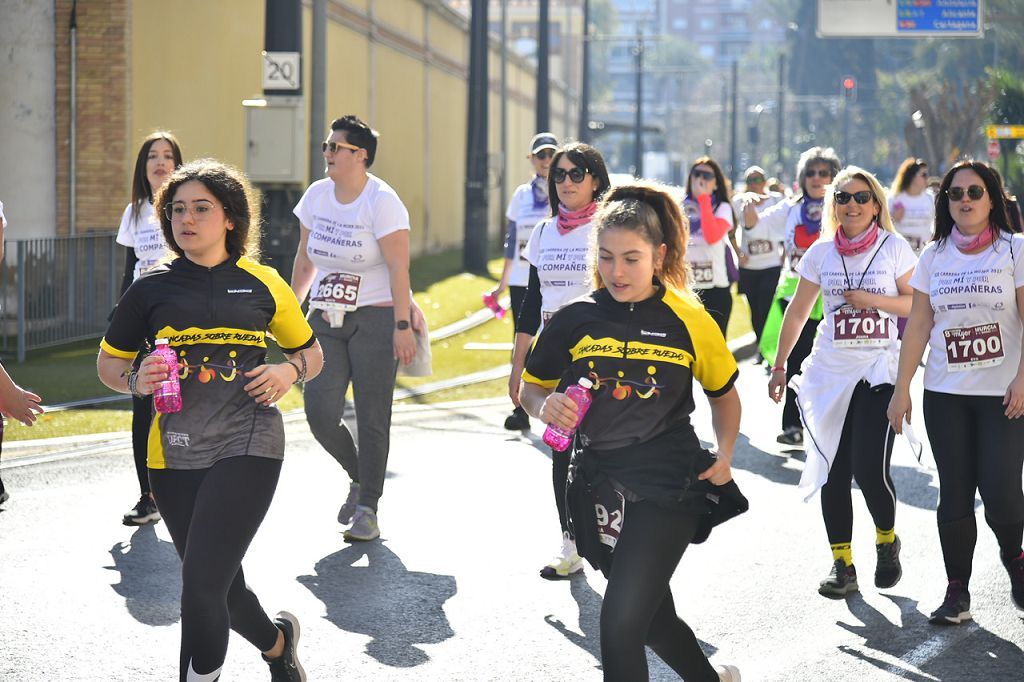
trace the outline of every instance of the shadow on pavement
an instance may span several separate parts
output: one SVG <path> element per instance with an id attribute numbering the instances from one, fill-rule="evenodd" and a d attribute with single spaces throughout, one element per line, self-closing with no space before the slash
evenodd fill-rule
<path id="1" fill-rule="evenodd" d="M 125 598 L 126 607 L 130 615 L 142 624 L 153 626 L 169 626 L 180 620 L 181 564 L 173 543 L 161 540 L 156 534 L 154 524 L 138 527 L 127 543 L 119 542 L 110 549 L 113 565 L 104 568 L 120 573 L 120 582 L 111 586 L 116 593 Z"/>
<path id="2" fill-rule="evenodd" d="M 416 644 L 436 644 L 453 637 L 454 633 L 443 610 L 443 604 L 457 593 L 456 579 L 452 576 L 409 571 L 398 556 L 382 543 L 376 542 L 353 544 L 320 560 L 315 567 L 315 575 L 300 576 L 296 579 L 326 605 L 328 621 L 345 631 L 366 635 L 372 638 L 366 647 L 366 653 L 384 665 L 405 668 L 415 667 L 429 661 L 429 656 Z"/>
<path id="3" fill-rule="evenodd" d="M 599 666 L 601 657 L 599 636 L 600 630 L 600 615 L 603 599 L 590 585 L 584 577 L 580 576 L 570 579 L 570 593 L 578 605 L 579 617 L 578 624 L 579 632 L 570 629 L 563 623 L 552 615 L 545 616 L 544 621 L 573 644 L 592 655 L 596 660 Z"/>
<path id="4" fill-rule="evenodd" d="M 795 486 L 799 481 L 801 474 L 801 470 L 785 467 L 790 458 L 767 452 L 752 445 L 747 435 L 740 433 L 735 446 L 732 464 L 733 468 L 742 469 L 776 483 Z M 704 446 L 709 447 L 705 442 Z"/>

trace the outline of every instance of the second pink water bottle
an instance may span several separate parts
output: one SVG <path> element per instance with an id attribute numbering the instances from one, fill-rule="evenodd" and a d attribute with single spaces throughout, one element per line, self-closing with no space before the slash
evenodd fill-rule
<path id="1" fill-rule="evenodd" d="M 566 430 L 554 424 L 549 424 L 542 437 L 544 442 L 558 452 L 565 452 L 572 443 L 575 432 L 584 417 L 592 402 L 590 390 L 594 383 L 589 379 L 584 377 L 579 379 L 577 384 L 571 386 L 565 391 L 565 395 L 574 401 L 578 405 L 577 420 L 576 425 L 570 430 Z"/>

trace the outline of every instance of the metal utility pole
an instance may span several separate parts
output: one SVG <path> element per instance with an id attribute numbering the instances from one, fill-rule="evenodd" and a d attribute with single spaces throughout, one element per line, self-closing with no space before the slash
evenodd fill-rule
<path id="1" fill-rule="evenodd" d="M 582 60 L 581 77 L 580 107 L 578 139 L 582 142 L 589 143 L 590 139 L 589 123 L 590 119 L 589 109 L 590 89 L 590 0 L 583 0 Z"/>
<path id="2" fill-rule="evenodd" d="M 733 59 L 731 73 L 731 109 L 730 132 L 730 159 L 728 176 L 733 184 L 736 180 L 738 171 L 737 142 L 738 95 L 738 60 Z"/>
<path id="3" fill-rule="evenodd" d="M 537 59 L 536 104 L 537 109 L 536 132 L 546 132 L 550 130 L 550 102 L 549 93 L 550 89 L 549 62 L 550 43 L 549 38 L 549 0 L 539 0 Z"/>
<path id="4" fill-rule="evenodd" d="M 776 141 L 777 143 L 777 167 L 776 172 L 777 176 L 781 178 L 785 168 L 784 151 L 785 89 L 785 83 L 784 79 L 785 69 L 785 55 L 780 53 L 778 68 L 777 119 Z"/>
<path id="5" fill-rule="evenodd" d="M 324 162 L 321 150 L 321 140 L 325 139 L 327 125 L 325 120 L 326 104 L 326 52 L 327 0 L 313 0 L 312 18 L 310 117 L 309 138 L 309 181 L 314 182 L 324 174 Z"/>
<path id="6" fill-rule="evenodd" d="M 636 38 L 635 50 L 636 64 L 636 98 L 634 142 L 635 146 L 634 175 L 639 178 L 643 176 L 643 59 L 644 47 L 642 31 L 638 28 Z"/>
<path id="7" fill-rule="evenodd" d="M 499 186 L 499 210 L 503 212 L 508 204 L 507 192 L 508 164 L 508 86 L 507 67 L 508 57 L 507 34 L 507 10 L 508 0 L 501 0 L 500 38 L 501 48 L 500 91 L 500 142 L 499 146 L 501 158 Z M 503 220 L 499 217 L 498 226 L 503 225 Z"/>
<path id="8" fill-rule="evenodd" d="M 487 174 L 488 136 L 488 0 L 471 0 L 467 129 L 465 202 L 464 207 L 464 243 L 463 266 L 469 272 L 486 273 L 487 259 L 487 227 L 488 219 Z"/>

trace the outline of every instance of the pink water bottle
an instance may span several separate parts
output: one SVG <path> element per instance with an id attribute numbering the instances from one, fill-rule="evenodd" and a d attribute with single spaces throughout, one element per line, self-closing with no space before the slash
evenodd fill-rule
<path id="1" fill-rule="evenodd" d="M 500 320 L 504 318 L 506 311 L 499 303 L 497 297 L 489 293 L 483 293 L 483 302 L 494 314 L 496 318 Z"/>
<path id="2" fill-rule="evenodd" d="M 543 436 L 543 441 L 558 452 L 565 452 L 572 443 L 575 432 L 584 417 L 592 402 L 590 391 L 593 385 L 592 381 L 584 377 L 579 379 L 577 384 L 571 386 L 566 390 L 565 395 L 574 401 L 578 405 L 577 420 L 576 425 L 570 430 L 566 430 L 554 424 L 549 424 Z"/>
<path id="3" fill-rule="evenodd" d="M 180 382 L 177 370 L 178 366 L 176 353 L 169 346 L 167 339 L 156 339 L 156 349 L 152 352 L 163 359 L 169 370 L 169 375 L 168 379 L 160 383 L 153 392 L 154 406 L 159 413 L 176 413 L 182 409 L 182 402 L 180 388 Z"/>

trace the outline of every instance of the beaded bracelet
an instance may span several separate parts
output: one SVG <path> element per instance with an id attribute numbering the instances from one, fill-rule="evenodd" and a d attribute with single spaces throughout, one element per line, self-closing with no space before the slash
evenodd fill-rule
<path id="1" fill-rule="evenodd" d="M 138 371 L 132 370 L 128 372 L 127 379 L 127 384 L 129 392 L 134 396 L 140 398 L 146 397 L 143 394 L 139 392 L 137 386 L 139 375 Z"/>
<path id="2" fill-rule="evenodd" d="M 295 368 L 297 372 L 297 377 L 294 383 L 305 383 L 308 368 L 306 360 L 303 354 L 299 352 L 298 357 L 301 363 L 301 367 L 293 362 L 293 358 L 286 361 Z"/>

